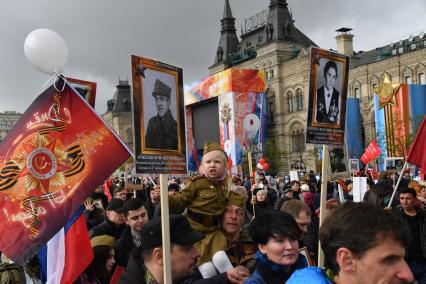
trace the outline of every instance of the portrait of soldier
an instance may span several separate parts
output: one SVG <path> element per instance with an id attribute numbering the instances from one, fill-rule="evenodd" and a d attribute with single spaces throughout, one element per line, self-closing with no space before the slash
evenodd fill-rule
<path id="1" fill-rule="evenodd" d="M 171 88 L 166 84 L 160 80 L 156 79 L 152 95 L 154 97 L 157 114 L 149 120 L 146 133 L 145 134 L 145 146 L 148 148 L 171 150 L 178 150 L 178 140 L 177 123 L 175 119 L 174 119 L 170 110 L 171 96 Z"/>
<path id="2" fill-rule="evenodd" d="M 324 123 L 339 124 L 339 92 L 335 88 L 335 83 L 338 76 L 337 70 L 337 66 L 335 62 L 330 60 L 325 64 L 323 72 L 324 80 L 324 85 L 317 89 L 316 114 L 316 122 Z"/>
<path id="3" fill-rule="evenodd" d="M 330 154 L 330 160 L 332 173 L 336 173 L 345 172 L 346 170 L 346 165 L 344 161 L 344 153 L 343 149 L 339 148 L 335 148 L 329 152 Z"/>

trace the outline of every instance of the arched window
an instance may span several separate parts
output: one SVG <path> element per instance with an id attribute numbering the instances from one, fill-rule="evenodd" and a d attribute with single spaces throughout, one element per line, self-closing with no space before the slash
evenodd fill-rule
<path id="1" fill-rule="evenodd" d="M 132 128 L 128 128 L 126 131 L 127 141 L 127 143 L 131 143 L 133 140 L 133 133 Z"/>
<path id="2" fill-rule="evenodd" d="M 359 99 L 361 97 L 360 90 L 359 88 L 354 88 L 354 97 Z"/>
<path id="3" fill-rule="evenodd" d="M 294 111 L 293 108 L 293 96 L 290 90 L 287 94 L 288 111 L 288 112 L 292 112 Z"/>
<path id="4" fill-rule="evenodd" d="M 418 78 L 419 76 L 419 84 L 426 84 L 426 78 L 425 73 L 419 73 Z"/>
<path id="5" fill-rule="evenodd" d="M 300 127 L 300 128 L 297 129 L 292 131 L 292 138 L 291 136 L 292 144 L 292 150 L 296 153 L 300 153 L 304 151 L 305 145 L 305 140 L 304 129 Z"/>
<path id="6" fill-rule="evenodd" d="M 268 108 L 267 115 L 268 113 L 267 117 L 268 123 L 274 123 L 275 111 L 274 98 L 272 97 L 267 99 L 267 106 Z"/>
<path id="7" fill-rule="evenodd" d="M 405 76 L 405 83 L 408 84 L 412 84 L 412 77 L 410 76 Z"/>
<path id="8" fill-rule="evenodd" d="M 303 106 L 304 102 L 303 93 L 301 89 L 297 89 L 296 91 L 296 95 L 297 109 L 299 111 L 303 110 Z"/>

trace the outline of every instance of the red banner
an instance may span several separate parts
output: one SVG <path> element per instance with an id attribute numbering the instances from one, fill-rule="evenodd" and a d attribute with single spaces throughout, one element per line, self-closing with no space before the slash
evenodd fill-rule
<path id="1" fill-rule="evenodd" d="M 372 140 L 364 153 L 361 158 L 361 161 L 366 165 L 372 160 L 378 157 L 381 153 L 381 151 L 375 140 Z"/>
<path id="2" fill-rule="evenodd" d="M 0 250 L 17 263 L 22 264 L 43 244 L 53 237 L 65 224 L 69 218 L 98 185 L 102 184 L 105 179 L 130 156 L 129 150 L 70 86 L 61 79 L 41 94 L 31 105 L 9 134 L 0 145 L 0 222 L 2 226 L 0 237 Z"/>
<path id="3" fill-rule="evenodd" d="M 415 165 L 420 168 L 424 171 L 426 170 L 426 116 L 424 116 L 422 123 L 417 133 L 414 141 L 409 153 L 407 157 L 407 162 L 408 162 Z"/>

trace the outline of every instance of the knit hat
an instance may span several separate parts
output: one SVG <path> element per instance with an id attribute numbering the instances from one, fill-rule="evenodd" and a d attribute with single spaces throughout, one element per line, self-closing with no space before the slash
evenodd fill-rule
<path id="1" fill-rule="evenodd" d="M 92 249 L 93 248 L 97 246 L 101 246 L 102 245 L 114 247 L 115 242 L 115 238 L 109 235 L 100 235 L 93 237 L 90 241 Z"/>
<path id="2" fill-rule="evenodd" d="M 310 190 L 310 189 L 309 185 L 305 184 L 302 184 L 301 187 L 301 191 L 304 192 L 309 192 Z"/>

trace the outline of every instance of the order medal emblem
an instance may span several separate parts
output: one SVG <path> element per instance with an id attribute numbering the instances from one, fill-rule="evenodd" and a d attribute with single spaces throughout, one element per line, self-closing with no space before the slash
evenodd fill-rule
<path id="1" fill-rule="evenodd" d="M 49 150 L 45 148 L 35 148 L 30 154 L 27 159 L 27 166 L 32 175 L 38 179 L 48 179 L 52 177 L 56 173 L 57 167 L 57 162 L 53 153 Z"/>

